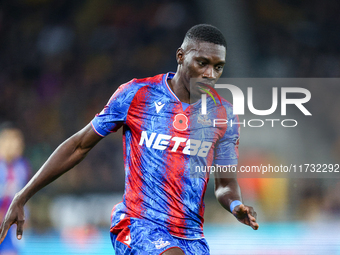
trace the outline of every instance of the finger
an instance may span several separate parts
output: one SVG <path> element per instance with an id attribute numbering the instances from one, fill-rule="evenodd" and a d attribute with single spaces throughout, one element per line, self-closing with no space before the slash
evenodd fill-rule
<path id="1" fill-rule="evenodd" d="M 247 217 L 245 217 L 244 222 L 246 225 L 251 226 L 251 222 L 249 218 Z"/>
<path id="2" fill-rule="evenodd" d="M 17 223 L 17 239 L 20 240 L 21 240 L 23 232 L 23 226 L 25 221 L 23 220 L 18 220 Z"/>
<path id="3" fill-rule="evenodd" d="M 255 219 L 257 219 L 257 214 L 254 210 L 254 213 L 252 214 Z"/>
<path id="4" fill-rule="evenodd" d="M 250 214 L 248 214 L 249 224 L 254 230 L 257 230 L 259 228 L 259 224 L 256 222 L 256 218 L 254 217 Z"/>
<path id="5" fill-rule="evenodd" d="M 249 211 L 252 216 L 256 218 L 255 219 L 257 218 L 257 214 L 253 208 L 254 207 L 249 207 Z"/>
<path id="6" fill-rule="evenodd" d="M 234 210 L 236 215 L 240 217 L 244 217 L 247 213 L 246 212 L 246 207 L 242 204 L 238 205 L 240 206 L 236 206 Z"/>
<path id="7" fill-rule="evenodd" d="M 240 204 L 238 210 L 236 210 L 240 213 L 241 213 L 245 212 L 246 208 L 244 204 Z"/>
<path id="8" fill-rule="evenodd" d="M 2 243 L 6 236 L 9 228 L 10 226 L 10 225 L 3 222 L 1 226 L 0 240 L 0 244 Z"/>
<path id="9" fill-rule="evenodd" d="M 255 230 L 257 230 L 259 228 L 259 224 L 255 222 L 250 221 L 250 226 Z"/>
<path id="10" fill-rule="evenodd" d="M 249 213 L 248 212 L 248 217 L 250 221 L 255 222 L 256 222 L 256 218 L 254 216 Z"/>

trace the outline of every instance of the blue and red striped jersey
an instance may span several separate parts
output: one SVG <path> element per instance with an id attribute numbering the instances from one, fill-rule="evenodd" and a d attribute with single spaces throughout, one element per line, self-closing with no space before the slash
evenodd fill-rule
<path id="1" fill-rule="evenodd" d="M 103 137 L 123 127 L 124 164 L 125 168 L 125 191 L 122 202 L 114 207 L 112 213 L 112 227 L 125 217 L 132 217 L 146 219 L 166 227 L 172 235 L 183 238 L 196 239 L 203 237 L 204 196 L 209 178 L 209 173 L 204 171 L 197 171 L 198 167 L 216 165 L 237 165 L 238 154 L 239 125 L 221 125 L 213 127 L 212 122 L 214 118 L 237 122 L 237 117 L 232 114 L 232 105 L 224 99 L 217 105 L 211 98 L 207 98 L 207 115 L 201 115 L 201 100 L 189 105 L 181 102 L 170 88 L 167 81 L 173 78 L 173 72 L 143 79 L 134 79 L 120 86 L 100 113 L 95 116 L 91 123 L 94 130 L 97 134 Z"/>
<path id="2" fill-rule="evenodd" d="M 26 160 L 20 157 L 10 162 L 8 162 L 0 157 L 0 217 L 4 216 L 10 205 L 15 195 L 26 183 L 28 179 L 30 172 L 30 168 Z"/>

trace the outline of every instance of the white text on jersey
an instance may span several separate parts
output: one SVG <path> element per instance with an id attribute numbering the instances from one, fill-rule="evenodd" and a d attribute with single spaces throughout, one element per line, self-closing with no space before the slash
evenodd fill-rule
<path id="1" fill-rule="evenodd" d="M 182 151 L 183 154 L 194 156 L 196 155 L 202 157 L 206 157 L 212 145 L 212 142 L 203 141 L 193 139 L 189 139 L 181 137 L 173 137 L 169 135 L 153 133 L 149 136 L 146 131 L 142 131 L 140 140 L 139 145 L 141 146 L 145 143 L 146 147 L 155 149 L 160 150 L 165 150 L 169 145 L 170 141 L 174 141 L 174 144 L 170 152 L 176 152 L 179 147 L 181 143 L 185 143 L 185 146 Z"/>

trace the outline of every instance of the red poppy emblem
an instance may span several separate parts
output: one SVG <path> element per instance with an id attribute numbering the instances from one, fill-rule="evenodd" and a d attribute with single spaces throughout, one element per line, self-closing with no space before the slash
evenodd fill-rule
<path id="1" fill-rule="evenodd" d="M 182 131 L 186 130 L 188 127 L 188 118 L 183 114 L 177 114 L 175 117 L 174 122 L 173 120 L 173 125 L 177 130 Z"/>

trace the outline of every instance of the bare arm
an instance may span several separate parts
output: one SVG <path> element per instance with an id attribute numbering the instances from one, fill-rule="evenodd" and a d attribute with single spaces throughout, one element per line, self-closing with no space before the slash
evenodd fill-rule
<path id="1" fill-rule="evenodd" d="M 40 169 L 20 192 L 18 192 L 13 200 L 1 225 L 0 232 L 0 243 L 3 241 L 11 225 L 17 223 L 17 236 L 19 240 L 21 238 L 23 230 L 24 216 L 24 212 L 23 207 L 28 200 L 38 191 L 65 173 L 83 160 L 88 152 L 103 138 L 95 133 L 90 124 L 87 125 L 87 126 L 68 139 L 59 146 Z"/>
<path id="2" fill-rule="evenodd" d="M 227 210 L 233 214 L 241 223 L 251 226 L 255 230 L 257 230 L 259 226 L 256 220 L 257 214 L 251 206 L 247 206 L 243 204 L 234 207 L 232 213 L 230 210 L 230 206 L 233 201 L 237 200 L 242 201 L 240 188 L 236 178 L 236 174 L 227 178 L 223 175 L 224 173 L 215 172 L 215 195 L 220 204 Z"/>
<path id="3" fill-rule="evenodd" d="M 215 172 L 215 195 L 220 204 L 227 210 L 230 211 L 230 205 L 234 200 L 238 200 L 242 201 L 241 195 L 241 191 L 236 178 L 232 178 L 230 175 L 231 178 L 227 178 L 221 174 L 217 172 Z"/>

